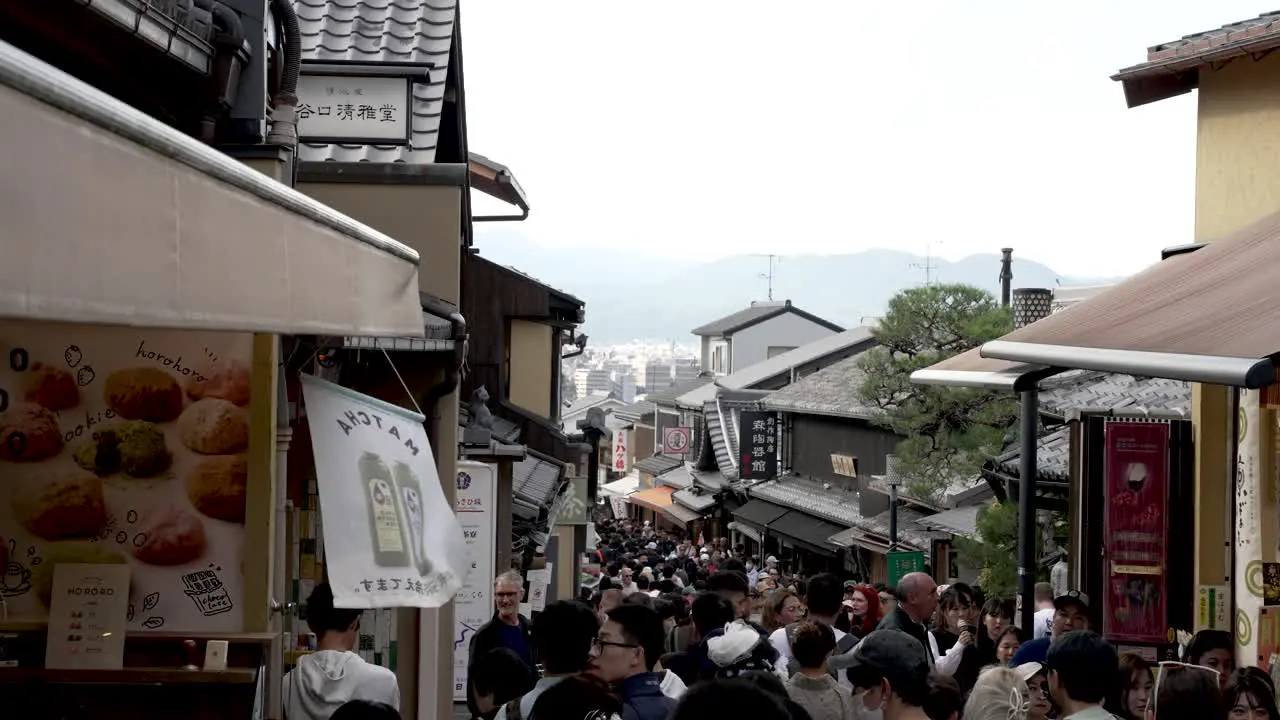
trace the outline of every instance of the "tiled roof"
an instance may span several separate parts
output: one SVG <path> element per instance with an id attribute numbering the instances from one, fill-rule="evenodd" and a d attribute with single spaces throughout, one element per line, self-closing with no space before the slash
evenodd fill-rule
<path id="1" fill-rule="evenodd" d="M 301 32 L 304 62 L 333 62 L 433 66 L 429 81 L 412 82 L 413 95 L 410 144 L 406 145 L 330 145 L 304 144 L 299 147 L 299 159 L 306 161 L 324 161 L 393 163 L 398 162 L 424 164 L 434 162 L 456 11 L 456 0 L 294 0 Z"/>
<path id="2" fill-rule="evenodd" d="M 1039 478 L 1066 482 L 1069 478 L 1070 434 L 1068 427 L 1064 427 L 1043 435 L 1038 439 L 1037 456 L 1037 469 Z M 994 463 L 1002 473 L 1015 478 L 1020 477 L 1020 450 L 1016 442 L 1004 453 L 994 459 Z"/>
<path id="3" fill-rule="evenodd" d="M 717 471 L 706 471 L 694 470 L 692 473 L 695 481 L 695 485 L 705 488 L 713 492 L 717 492 L 724 489 L 728 483 L 724 475 Z"/>
<path id="4" fill-rule="evenodd" d="M 698 512 L 704 512 L 716 504 L 715 496 L 711 493 L 687 489 L 683 489 L 675 491 L 672 496 L 675 502 L 688 508 Z"/>
<path id="5" fill-rule="evenodd" d="M 1050 389 L 1042 390 L 1039 395 L 1041 412 L 1063 418 L 1074 412 L 1114 413 L 1127 411 L 1138 412 L 1145 411 L 1158 414 L 1178 414 L 1189 417 L 1191 409 L 1191 388 L 1188 382 L 1159 378 L 1138 378 L 1128 375 L 1087 372 L 1072 378 L 1069 383 L 1056 384 Z"/>
<path id="6" fill-rule="evenodd" d="M 749 495 L 786 507 L 798 510 L 837 523 L 852 527 L 863 519 L 859 509 L 858 497 L 856 493 L 839 490 L 826 490 L 819 484 L 809 480 L 797 477 L 788 477 L 783 480 L 764 482 L 750 488 Z"/>
<path id="7" fill-rule="evenodd" d="M 518 424 L 505 418 L 492 414 L 492 426 L 491 431 L 494 439 L 507 444 L 519 442 L 521 430 Z M 464 428 L 470 423 L 470 412 L 466 401 L 460 403 L 459 420 L 460 427 Z"/>
<path id="8" fill-rule="evenodd" d="M 714 453 L 717 467 L 726 478 L 737 478 L 737 468 L 733 461 L 734 457 L 729 448 L 726 433 L 726 429 L 722 421 L 722 417 L 715 400 L 705 403 L 703 411 L 711 447 Z"/>
<path id="9" fill-rule="evenodd" d="M 678 383 L 666 389 L 651 393 L 646 396 L 645 402 L 666 406 L 674 406 L 676 399 L 681 396 L 698 388 L 711 384 L 715 378 L 709 376 L 695 378 L 682 383 Z"/>
<path id="10" fill-rule="evenodd" d="M 1119 70 L 1111 79 L 1124 82 L 1130 107 L 1164 99 L 1188 92 L 1199 86 L 1198 67 L 1205 65 L 1224 62 L 1240 56 L 1267 52 L 1280 46 L 1280 11 L 1272 11 L 1253 18 L 1227 24 L 1222 27 L 1194 33 L 1173 41 L 1149 47 L 1146 62 Z"/>
<path id="11" fill-rule="evenodd" d="M 765 397 L 761 402 L 764 408 L 778 411 L 866 420 L 876 417 L 879 413 L 876 409 L 865 405 L 860 399 L 860 389 L 866 377 L 859 365 L 861 353 L 840 360 Z"/>
<path id="12" fill-rule="evenodd" d="M 979 504 L 955 508 L 921 518 L 916 521 L 923 528 L 960 535 L 966 537 L 973 537 L 976 533 L 976 525 L 978 514 L 983 506 Z"/>
<path id="13" fill-rule="evenodd" d="M 834 362 L 864 348 L 874 341 L 873 328 L 864 326 L 832 334 L 719 378 L 718 385 L 722 388 L 732 390 L 751 389 L 769 380 L 789 373 L 794 369 L 830 358 Z M 716 397 L 718 389 L 716 384 L 708 384 L 691 390 L 676 398 L 676 402 L 682 407 L 694 408 Z"/>
<path id="14" fill-rule="evenodd" d="M 688 489 L 694 486 L 694 481 L 691 472 L 685 464 L 681 463 L 680 466 L 655 478 L 655 483 L 659 485 L 671 487 L 678 489 Z"/>
<path id="15" fill-rule="evenodd" d="M 528 502 L 543 507 L 549 507 L 556 496 L 565 466 L 553 459 L 531 452 L 526 458 L 513 466 L 513 487 L 515 496 Z"/>
<path id="16" fill-rule="evenodd" d="M 633 467 L 638 471 L 648 473 L 655 476 L 658 476 L 671 471 L 683 465 L 683 461 L 678 458 L 659 455 L 639 459 L 635 462 Z"/>
<path id="17" fill-rule="evenodd" d="M 715 336 L 731 333 L 738 329 L 761 321 L 770 317 L 784 313 L 789 309 L 788 305 L 781 303 L 754 303 L 748 307 L 693 329 L 691 333 L 698 336 Z"/>
<path id="18" fill-rule="evenodd" d="M 925 515 L 908 507 L 899 507 L 897 521 L 898 540 L 909 544 L 919 550 L 927 551 L 931 549 L 931 540 L 935 538 L 946 538 L 949 534 L 925 530 L 918 523 Z M 858 528 L 870 535 L 889 539 L 890 509 L 874 516 L 860 520 L 857 524 Z"/>

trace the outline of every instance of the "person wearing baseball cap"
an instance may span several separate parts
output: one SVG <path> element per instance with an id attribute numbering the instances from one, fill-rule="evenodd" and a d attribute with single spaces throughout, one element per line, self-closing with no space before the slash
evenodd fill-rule
<path id="1" fill-rule="evenodd" d="M 1054 615 L 1049 637 L 1036 638 L 1023 644 L 1014 656 L 1010 664 L 1015 667 L 1030 662 L 1044 663 L 1053 639 L 1074 630 L 1086 630 L 1090 628 L 1090 608 L 1088 595 L 1078 590 L 1069 590 L 1054 599 Z"/>
<path id="2" fill-rule="evenodd" d="M 865 709 L 872 712 L 880 709 L 884 720 L 928 720 L 923 708 L 929 697 L 928 677 L 930 670 L 929 660 L 924 648 L 918 640 L 902 631 L 882 628 L 868 634 L 847 657 L 847 676 L 855 691 L 855 705 L 860 702 Z"/>
<path id="3" fill-rule="evenodd" d="M 1047 669 L 1039 662 L 1028 662 L 1013 668 L 1027 685 L 1029 695 L 1028 699 L 1026 720 L 1047 720 L 1052 708 L 1050 701 L 1047 680 Z"/>

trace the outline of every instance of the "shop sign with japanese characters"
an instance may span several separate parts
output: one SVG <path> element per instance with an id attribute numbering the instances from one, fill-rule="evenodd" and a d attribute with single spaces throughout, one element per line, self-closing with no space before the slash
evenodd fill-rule
<path id="1" fill-rule="evenodd" d="M 298 80 L 298 132 L 302 142 L 342 142 L 366 144 L 405 144 L 409 138 L 412 95 L 410 78 L 401 77 L 312 75 L 304 74 Z"/>
<path id="2" fill-rule="evenodd" d="M 740 413 L 739 424 L 739 446 L 741 457 L 739 472 L 740 478 L 746 480 L 765 480 L 774 478 L 777 473 L 777 421 L 774 413 L 745 411 Z"/>

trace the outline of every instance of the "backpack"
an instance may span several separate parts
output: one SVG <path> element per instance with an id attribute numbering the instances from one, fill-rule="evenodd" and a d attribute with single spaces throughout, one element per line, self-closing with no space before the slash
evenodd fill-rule
<path id="1" fill-rule="evenodd" d="M 835 643 L 837 644 L 830 657 L 834 657 L 850 652 L 857 644 L 860 639 L 852 633 L 847 633 Z M 800 665 L 793 655 L 788 655 L 787 670 L 788 678 L 800 672 Z M 799 623 L 793 623 L 784 628 L 789 646 L 793 638 L 795 630 Z M 835 679 L 839 679 L 839 668 L 829 668 L 829 674 Z"/>

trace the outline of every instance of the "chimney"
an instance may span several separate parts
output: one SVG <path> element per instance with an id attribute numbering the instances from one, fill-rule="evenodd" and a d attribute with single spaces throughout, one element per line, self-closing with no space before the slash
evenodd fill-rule
<path id="1" fill-rule="evenodd" d="M 1012 291 L 1012 307 L 1013 325 L 1015 330 L 1024 327 L 1048 316 L 1052 313 L 1053 290 L 1045 288 L 1020 288 Z"/>
<path id="2" fill-rule="evenodd" d="M 1002 255 L 1000 279 L 1001 283 L 1001 307 L 1010 307 L 1010 300 L 1011 284 L 1013 277 L 1011 266 L 1011 260 L 1012 248 L 1003 248 L 1001 251 Z"/>

